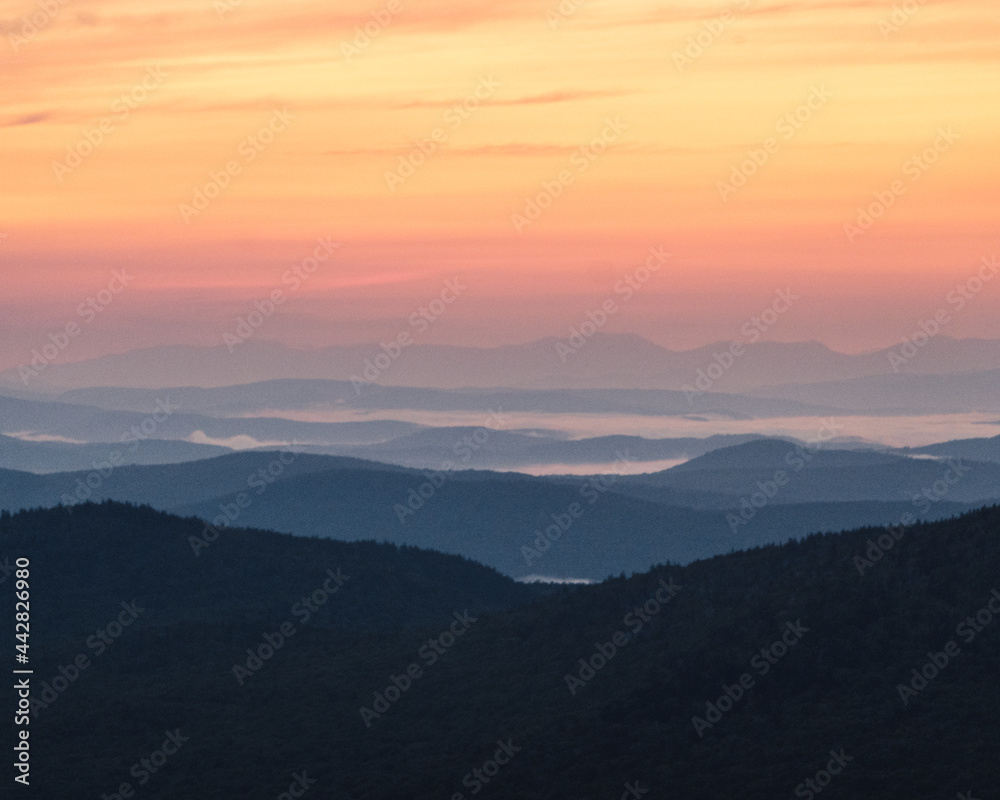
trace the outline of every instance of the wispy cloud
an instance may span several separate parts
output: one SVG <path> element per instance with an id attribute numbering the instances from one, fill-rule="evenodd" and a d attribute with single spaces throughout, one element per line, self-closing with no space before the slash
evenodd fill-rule
<path id="1" fill-rule="evenodd" d="M 0 127 L 14 127 L 38 124 L 50 119 L 52 115 L 48 112 L 39 112 L 20 116 L 5 121 L 0 123 Z"/>

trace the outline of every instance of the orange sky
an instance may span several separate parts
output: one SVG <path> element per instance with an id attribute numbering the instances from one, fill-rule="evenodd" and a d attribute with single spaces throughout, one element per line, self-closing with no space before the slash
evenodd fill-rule
<path id="1" fill-rule="evenodd" d="M 730 337 L 775 289 L 794 284 L 805 300 L 773 339 L 817 338 L 846 350 L 886 345 L 909 333 L 920 316 L 934 313 L 956 281 L 966 281 L 997 247 L 1000 122 L 1000 26 L 994 0 L 928 0 L 892 22 L 893 4 L 884 0 L 697 0 L 431 1 L 189 0 L 51 0 L 53 4 L 2 0 L 0 64 L 5 80 L 0 105 L 0 244 L 3 362 L 17 362 L 33 339 L 76 315 L 77 304 L 106 285 L 112 268 L 130 268 L 137 277 L 80 342 L 75 358 L 147 343 L 217 343 L 232 314 L 269 290 L 325 236 L 342 247 L 285 305 L 270 334 L 299 345 L 357 341 L 387 335 L 448 276 L 466 275 L 470 293 L 427 339 L 492 345 L 557 334 L 605 297 L 651 246 L 666 245 L 673 261 L 612 324 L 679 348 Z M 956 318 L 951 335 L 1000 336 L 999 280 Z M 877 191 L 893 205 L 860 236 L 844 230 Z M 545 207 L 532 221 L 525 202 L 540 195 Z M 722 188 L 746 162 L 746 185 Z M 366 23 L 375 37 L 355 39 Z"/>

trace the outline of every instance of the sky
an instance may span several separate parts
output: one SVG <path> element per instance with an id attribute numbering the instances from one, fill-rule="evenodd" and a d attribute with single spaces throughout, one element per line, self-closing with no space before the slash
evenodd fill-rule
<path id="1" fill-rule="evenodd" d="M 423 340 L 489 346 L 563 335 L 610 299 L 618 304 L 604 329 L 635 333 L 677 350 L 732 338 L 783 289 L 801 298 L 765 336 L 780 341 L 818 340 L 851 353 L 897 343 L 948 304 L 949 293 L 964 285 L 970 300 L 949 320 L 949 336 L 1000 338 L 1000 280 L 983 281 L 983 260 L 1000 254 L 997 238 L 1000 123 L 1000 25 L 994 0 L 740 0 L 386 1 L 143 0 L 1 0 L 0 5 L 0 149 L 4 171 L 0 189 L 0 367 L 17 365 L 54 332 L 76 322 L 83 331 L 59 359 L 74 360 L 156 344 L 219 344 L 236 319 L 283 292 L 267 335 L 302 348 L 391 337 L 453 280 L 465 287 Z M 654 272 L 643 271 L 651 251 L 670 254 Z M 308 261 L 325 241 L 325 261 Z"/>

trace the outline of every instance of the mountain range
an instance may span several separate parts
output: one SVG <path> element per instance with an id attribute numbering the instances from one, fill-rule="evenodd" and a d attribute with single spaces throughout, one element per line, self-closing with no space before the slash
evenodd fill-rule
<path id="1" fill-rule="evenodd" d="M 795 443 L 765 440 L 718 450 L 662 473 L 548 478 L 482 471 L 429 472 L 353 459 L 274 451 L 243 452 L 181 464 L 135 466 L 43 475 L 0 469 L 0 508 L 10 511 L 63 504 L 69 517 L 80 502 L 109 500 L 137 503 L 204 520 L 212 526 L 207 535 L 235 526 L 253 526 L 302 535 L 353 541 L 368 539 L 429 548 L 473 559 L 514 578 L 538 574 L 559 578 L 598 579 L 668 561 L 684 563 L 741 548 L 783 541 L 819 530 L 838 531 L 866 524 L 893 525 L 909 514 L 915 519 L 940 519 L 1000 498 L 1000 465 L 970 461 L 952 485 L 949 464 L 860 451 L 833 451 L 819 455 L 796 474 L 782 455 L 797 452 Z M 767 484 L 783 466 L 790 481 L 771 490 Z"/>
<path id="2" fill-rule="evenodd" d="M 47 365 L 39 375 L 28 377 L 27 388 L 53 390 L 98 386 L 155 388 L 174 386 L 218 387 L 279 379 L 373 380 L 364 376 L 367 363 L 375 364 L 376 383 L 457 389 L 472 387 L 489 388 L 500 386 L 538 389 L 635 388 L 679 390 L 698 379 L 698 371 L 727 361 L 733 342 L 724 341 L 689 350 L 670 350 L 633 334 L 596 334 L 572 348 L 572 355 L 560 355 L 558 345 L 568 341 L 552 338 L 491 348 L 413 344 L 392 358 L 378 342 L 303 350 L 268 341 L 247 341 L 232 351 L 225 345 L 202 347 L 177 345 L 141 349 L 72 363 Z M 1000 369 L 1000 340 L 958 339 L 938 335 L 919 346 L 903 344 L 862 354 L 839 353 L 818 342 L 757 342 L 741 336 L 734 341 L 743 348 L 725 369 L 716 391 L 739 392 L 788 383 L 821 383 L 897 373 L 919 375 L 967 373 Z M 16 367 L 0 373 L 0 382 L 21 390 L 27 386 Z"/>
<path id="3" fill-rule="evenodd" d="M 194 557 L 188 541 L 201 535 L 201 524 L 147 509 L 108 504 L 0 515 L 0 551 L 30 559 L 33 595 L 31 728 L 32 788 L 46 797 L 108 797 L 121 791 L 152 799 L 234 796 L 265 800 L 290 792 L 365 800 L 475 796 L 589 800 L 636 795 L 758 800 L 816 794 L 918 800 L 970 795 L 991 800 L 1000 782 L 997 663 L 1000 645 L 993 609 L 1000 608 L 1000 509 L 985 509 L 957 519 L 911 527 L 882 552 L 880 529 L 863 529 L 720 556 L 683 567 L 669 564 L 593 586 L 558 589 L 521 586 L 469 561 L 412 548 L 292 537 L 234 527 Z M 13 615 L 13 593 L 1 593 L 0 614 Z"/>

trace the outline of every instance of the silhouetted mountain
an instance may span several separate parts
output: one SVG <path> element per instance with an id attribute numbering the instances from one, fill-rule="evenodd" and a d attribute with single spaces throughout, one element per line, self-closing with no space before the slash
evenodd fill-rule
<path id="1" fill-rule="evenodd" d="M 652 439 L 635 436 L 607 436 L 567 440 L 540 432 L 533 434 L 469 427 L 428 428 L 378 444 L 359 446 L 307 446 L 288 448 L 295 451 L 347 455 L 417 468 L 437 469 L 447 462 L 467 468 L 514 470 L 536 465 L 606 465 L 605 471 L 595 467 L 594 472 L 609 471 L 616 461 L 625 458 L 639 466 L 645 462 L 692 458 L 718 448 L 763 438 L 754 434 L 715 435 L 703 438 L 692 437 Z"/>
<path id="2" fill-rule="evenodd" d="M 541 389 L 582 389 L 586 388 L 679 389 L 696 381 L 698 373 L 717 363 L 716 355 L 728 353 L 731 342 L 720 342 L 685 351 L 670 350 L 635 335 L 597 333 L 567 356 L 557 348 L 568 341 L 554 338 L 492 348 L 413 344 L 379 376 L 379 382 L 397 386 L 417 386 L 453 389 L 500 386 Z M 173 346 L 148 348 L 69 364 L 52 364 L 32 382 L 35 388 L 74 388 L 121 385 L 135 387 L 197 386 L 216 387 L 279 379 L 322 379 L 348 381 L 355 376 L 363 378 L 366 364 L 384 352 L 378 343 L 299 350 L 268 341 L 249 341 L 232 352 L 225 346 L 211 347 Z M 889 375 L 896 369 L 905 374 L 938 374 L 1000 369 L 1000 341 L 936 337 L 919 350 L 918 357 L 895 363 L 889 356 L 900 348 L 889 348 L 857 355 L 836 352 L 817 342 L 782 343 L 739 340 L 745 350 L 725 371 L 725 391 L 739 392 L 776 384 L 847 380 L 868 375 Z M 0 384 L 23 388 L 16 369 L 0 372 Z"/>
<path id="3" fill-rule="evenodd" d="M 646 498 L 700 507 L 734 507 L 758 494 L 765 504 L 817 502 L 868 501 L 890 502 L 910 500 L 921 505 L 937 503 L 942 500 L 965 503 L 982 503 L 1000 498 L 1000 464 L 953 460 L 914 459 L 890 453 L 861 450 L 839 450 L 817 443 L 813 445 L 769 439 L 716 450 L 668 470 L 646 475 L 624 476 L 615 490 Z"/>
<path id="4" fill-rule="evenodd" d="M 96 444 L 82 444 L 54 441 L 31 441 L 0 435 L 0 468 L 44 473 L 93 469 L 95 465 L 108 464 L 112 452 L 118 451 L 121 457 L 115 459 L 122 465 L 179 463 L 214 457 L 230 452 L 229 448 L 180 441 L 144 439 L 141 447 L 120 447 L 106 443 Z"/>
<path id="5" fill-rule="evenodd" d="M 184 387 L 154 390 L 104 387 L 77 390 L 61 394 L 62 401 L 91 404 L 106 409 L 140 411 L 154 406 L 165 394 L 183 410 L 217 417 L 267 413 L 276 411 L 356 410 L 389 412 L 403 410 L 446 412 L 475 412 L 485 418 L 490 411 L 511 412 L 660 415 L 688 415 L 694 413 L 711 413 L 740 418 L 830 414 L 838 410 L 829 405 L 708 392 L 695 396 L 676 390 L 555 389 L 551 390 L 501 389 L 440 389 L 321 380 L 277 380 L 259 383 L 211 388 Z"/>
<path id="6" fill-rule="evenodd" d="M 148 504 L 156 508 L 167 509 L 241 491 L 257 493 L 261 487 L 267 488 L 277 480 L 317 471 L 334 471 L 346 469 L 376 470 L 390 472 L 403 470 L 392 466 L 371 463 L 356 459 L 272 452 L 255 451 L 228 454 L 220 457 L 179 464 L 121 467 L 113 469 L 34 475 L 0 469 L 0 508 L 10 510 L 39 506 L 48 507 L 62 503 L 68 505 L 85 501 L 115 500 Z"/>
<path id="7" fill-rule="evenodd" d="M 197 437 L 222 440 L 244 437 L 246 447 L 263 442 L 309 442 L 350 445 L 378 442 L 418 430 L 420 426 L 407 422 L 379 419 L 338 423 L 304 422 L 282 418 L 255 417 L 231 419 L 191 413 L 169 392 L 149 394 L 132 410 L 107 409 L 91 405 L 24 400 L 0 395 L 0 434 L 31 433 L 65 438 L 72 441 L 91 442 L 126 443 L 129 448 L 150 438 L 186 440 Z"/>
<path id="8" fill-rule="evenodd" d="M 289 612 L 296 600 L 325 584 L 328 569 L 349 579 L 333 603 L 314 613 L 313 624 L 388 629 L 433 623 L 457 609 L 484 610 L 510 607 L 545 594 L 545 586 L 527 587 L 464 558 L 403 546 L 297 537 L 256 530 L 232 529 L 207 542 L 204 524 L 194 519 L 183 519 L 147 508 L 107 502 L 80 504 L 70 516 L 62 509 L 30 512 L 5 519 L 3 552 L 19 552 L 19 542 L 30 542 L 34 594 L 47 600 L 34 619 L 59 637 L 78 634 L 80 617 L 73 609 L 94 611 L 93 626 L 101 622 L 100 615 L 116 612 L 114 605 L 103 608 L 105 599 L 137 600 L 162 627 L 184 622 L 214 624 L 225 620 L 251 626 Z"/>
<path id="9" fill-rule="evenodd" d="M 862 524 L 888 524 L 910 511 L 925 519 L 951 515 L 969 508 L 950 497 L 920 508 L 909 502 L 787 504 L 774 501 L 737 524 L 733 515 L 742 513 L 738 496 L 717 491 L 713 472 L 696 488 L 676 489 L 628 483 L 626 477 L 535 478 L 523 475 L 482 472 L 431 473 L 342 458 L 256 451 L 185 464 L 118 468 L 105 478 L 94 472 L 39 475 L 0 470 L 0 508 L 47 507 L 77 499 L 126 501 L 201 517 L 218 527 L 251 525 L 283 532 L 351 541 L 369 539 L 425 547 L 472 558 L 515 578 L 537 573 L 555 577 L 599 579 L 622 572 L 638 571 L 667 560 L 683 563 L 739 548 L 786 540 L 816 530 L 838 530 Z M 627 496 L 618 490 L 639 494 L 648 489 L 649 497 Z M 732 480 L 748 479 L 739 472 Z"/>
<path id="10" fill-rule="evenodd" d="M 748 392 L 755 396 L 809 403 L 823 403 L 856 413 L 889 414 L 1000 412 L 1000 369 L 946 374 L 898 374 L 878 375 L 842 380 L 772 386 Z"/>
<path id="11" fill-rule="evenodd" d="M 719 447 L 761 438 L 752 434 L 652 440 L 635 436 L 610 436 L 568 441 L 560 431 L 504 431 L 484 413 L 484 420 L 496 428 L 461 426 L 423 428 L 412 423 L 383 420 L 335 423 L 315 423 L 273 418 L 229 418 L 209 416 L 214 413 L 249 413 L 255 401 L 236 401 L 234 397 L 253 397 L 255 388 L 277 389 L 279 396 L 267 395 L 259 400 L 262 409 L 295 396 L 295 386 L 280 382 L 256 387 L 230 387 L 208 393 L 224 392 L 232 402 L 224 407 L 202 396 L 207 390 L 181 390 L 162 393 L 139 390 L 83 390 L 63 395 L 74 403 L 0 397 L 0 408 L 4 413 L 0 427 L 9 432 L 72 439 L 85 436 L 100 443 L 83 444 L 72 441 L 30 441 L 0 434 L 0 467 L 42 473 L 81 470 L 109 461 L 113 454 L 117 465 L 177 463 L 229 453 L 233 448 L 192 442 L 186 439 L 216 439 L 246 449 L 263 440 L 328 442 L 287 447 L 296 452 L 350 457 L 435 470 L 447 461 L 466 467 L 510 469 L 537 464 L 610 464 L 626 451 L 636 462 L 687 458 Z M 302 381 L 305 391 L 298 404 L 307 409 L 317 401 L 312 392 L 325 382 Z M 179 398 L 195 403 L 204 413 L 182 413 Z M 142 415 L 140 409 L 154 410 Z"/>
<path id="12" fill-rule="evenodd" d="M 32 784 L 44 797 L 99 797 L 126 787 L 151 800 L 227 796 L 271 800 L 297 779 L 315 782 L 315 796 L 372 800 L 468 796 L 593 800 L 628 795 L 627 784 L 656 796 L 759 800 L 816 794 L 807 782 L 845 797 L 932 800 L 965 792 L 990 800 L 1000 782 L 997 662 L 1000 552 L 1000 508 L 887 534 L 881 528 L 821 536 L 573 589 L 512 609 L 528 592 L 470 563 L 412 550 L 293 539 L 253 532 L 230 530 L 194 559 L 186 541 L 200 526 L 140 509 L 108 505 L 0 517 L 0 550 L 30 558 L 38 624 L 31 635 L 34 696 Z M 351 577 L 304 623 L 294 609 L 338 568 Z M 162 743 L 167 731 L 182 745 L 152 770 L 140 766 Z M 2 593 L 2 612 L 12 614 L 12 593 Z M 109 628 L 123 612 L 132 627 Z"/>
<path id="13" fill-rule="evenodd" d="M 948 441 L 923 447 L 901 449 L 896 451 L 904 454 L 923 455 L 928 455 L 940 458 L 953 458 L 1000 463 L 1000 436 L 989 438 L 978 438 Z"/>

